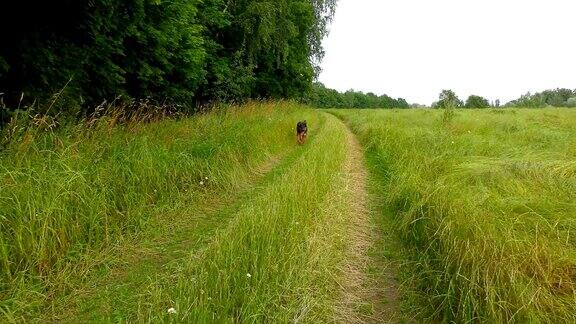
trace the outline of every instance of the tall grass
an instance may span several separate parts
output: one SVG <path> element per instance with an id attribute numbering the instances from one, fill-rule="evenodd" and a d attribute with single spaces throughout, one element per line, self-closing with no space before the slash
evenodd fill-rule
<path id="1" fill-rule="evenodd" d="M 271 158 L 276 157 L 296 148 L 293 137 L 293 127 L 302 114 L 301 108 L 289 103 L 267 104 L 254 103 L 244 106 L 184 119 L 166 119 L 149 123 L 131 122 L 119 124 L 119 115 L 105 116 L 91 120 L 88 124 L 67 125 L 56 128 L 35 126 L 29 128 L 15 122 L 6 131 L 5 147 L 0 154 L 0 311 L 13 320 L 26 311 L 26 303 L 50 295 L 49 289 L 54 283 L 52 274 L 57 273 L 90 251 L 112 244 L 125 237 L 136 234 L 150 222 L 162 207 L 191 196 L 231 194 L 243 186 L 257 167 Z"/>
<path id="2" fill-rule="evenodd" d="M 338 281 L 341 274 L 340 267 L 345 256 L 346 233 L 350 215 L 346 214 L 346 199 L 335 201 L 334 196 L 342 195 L 343 176 L 342 169 L 346 154 L 345 127 L 329 114 L 320 121 L 312 121 L 309 142 L 300 148 L 298 154 L 274 171 L 273 177 L 251 192 L 249 196 L 231 207 L 232 214 L 227 224 L 219 229 L 200 250 L 194 249 L 186 259 L 175 260 L 165 267 L 165 273 L 149 281 L 128 304 L 123 296 L 114 295 L 92 308 L 98 310 L 89 315 L 94 322 L 114 320 L 133 322 L 230 322 L 235 321 L 246 322 L 329 321 L 334 319 L 334 307 L 339 297 Z M 174 307 L 175 315 L 166 311 Z"/>
<path id="3" fill-rule="evenodd" d="M 410 261 L 403 266 L 405 283 L 416 292 L 414 312 L 420 313 L 422 319 L 462 322 L 572 322 L 576 320 L 576 168 L 576 111 L 564 109 L 536 110 L 458 110 L 448 124 L 440 111 L 332 111 L 348 122 L 366 146 L 371 169 L 380 180 L 385 205 L 394 216 L 395 228 L 407 251 Z"/>

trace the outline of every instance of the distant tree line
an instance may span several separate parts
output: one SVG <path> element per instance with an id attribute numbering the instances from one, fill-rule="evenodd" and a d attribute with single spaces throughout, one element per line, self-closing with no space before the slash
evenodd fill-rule
<path id="1" fill-rule="evenodd" d="M 0 87 L 1 99 L 5 106 L 13 108 L 59 93 L 65 102 L 59 109 L 74 107 L 83 112 L 106 99 L 111 100 L 120 96 L 127 98 L 147 98 L 160 102 L 176 103 L 191 106 L 210 101 L 241 101 L 251 98 L 300 98 L 311 90 L 312 82 L 319 71 L 318 64 L 323 55 L 321 44 L 335 9 L 336 0 L 59 0 L 51 1 L 9 0 L 0 14 Z"/>
<path id="2" fill-rule="evenodd" d="M 491 104 L 488 99 L 477 95 L 470 95 L 465 102 L 459 99 L 455 92 L 451 90 L 442 90 L 438 101 L 433 103 L 432 106 L 434 108 L 467 108 L 472 109 L 481 108 L 500 107 L 500 101 L 498 100 Z"/>
<path id="3" fill-rule="evenodd" d="M 548 90 L 534 94 L 528 93 L 515 100 L 509 102 L 503 106 L 505 107 L 541 108 L 544 107 L 576 107 L 576 90 L 558 88 L 554 90 Z M 500 107 L 500 101 L 496 100 L 495 102 L 491 103 L 485 98 L 475 95 L 470 95 L 465 102 L 459 99 L 457 95 L 451 90 L 443 90 L 440 95 L 438 101 L 433 103 L 432 108 L 445 108 L 449 107 L 458 108 L 479 108 Z"/>
<path id="4" fill-rule="evenodd" d="M 357 108 L 361 109 L 366 108 L 408 108 L 410 107 L 406 100 L 401 98 L 395 99 L 385 95 L 377 95 L 373 93 L 364 93 L 359 91 L 349 90 L 343 93 L 339 92 L 336 90 L 325 87 L 322 83 L 314 83 L 311 90 L 303 100 L 306 103 L 312 106 L 320 108 Z"/>
<path id="5" fill-rule="evenodd" d="M 550 106 L 555 107 L 576 107 L 576 90 L 558 88 L 554 90 L 548 90 L 533 94 L 528 93 L 515 100 L 512 101 L 506 104 L 507 107 L 525 107 L 538 108 Z"/>

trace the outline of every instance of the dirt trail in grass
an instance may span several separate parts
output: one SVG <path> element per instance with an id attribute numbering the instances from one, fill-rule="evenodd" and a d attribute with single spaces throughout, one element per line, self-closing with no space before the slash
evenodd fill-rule
<path id="1" fill-rule="evenodd" d="M 193 201 L 183 201 L 170 212 L 159 216 L 155 223 L 150 226 L 155 231 L 124 242 L 105 252 L 110 254 L 100 262 L 79 282 L 70 282 L 67 287 L 58 289 L 60 295 L 52 296 L 49 305 L 38 322 L 132 322 L 153 315 L 153 302 L 146 298 L 147 294 L 163 295 L 158 292 L 171 289 L 174 281 L 181 272 L 184 260 L 201 252 L 213 242 L 215 233 L 229 226 L 236 219 L 235 215 L 242 206 L 263 192 L 267 186 L 281 180 L 286 172 L 306 156 L 305 152 L 316 147 L 314 134 L 307 145 L 296 150 L 290 150 L 285 156 L 272 158 L 254 171 L 242 192 L 223 197 L 209 192 Z M 381 256 L 382 244 L 386 237 L 375 223 L 375 213 L 369 207 L 373 205 L 368 192 L 368 174 L 364 165 L 363 152 L 358 140 L 346 126 L 342 125 L 346 132 L 348 154 L 341 170 L 343 176 L 334 191 L 335 199 L 343 203 L 337 204 L 330 200 L 340 213 L 342 222 L 332 220 L 337 215 L 330 215 L 326 226 L 319 226 L 327 232 L 318 231 L 318 241 L 311 240 L 311 246 L 321 245 L 320 241 L 332 242 L 325 236 L 332 234 L 347 238 L 346 248 L 335 248 L 346 253 L 346 260 L 342 267 L 338 282 L 341 288 L 340 295 L 336 286 L 332 286 L 336 294 L 337 302 L 322 297 L 316 304 L 326 303 L 330 320 L 349 323 L 381 323 L 399 322 L 399 300 L 395 269 Z M 333 224 L 345 224 L 337 232 Z M 334 271 L 340 262 L 334 262 Z M 332 127 L 340 125 L 332 123 Z"/>
<path id="2" fill-rule="evenodd" d="M 346 188 L 351 198 L 348 212 L 352 217 L 348 234 L 350 239 L 347 254 L 347 261 L 343 268 L 344 274 L 341 282 L 342 294 L 341 303 L 336 312 L 339 320 L 344 322 L 369 323 L 393 323 L 400 322 L 398 285 L 395 268 L 392 264 L 381 258 L 375 249 L 382 248 L 382 235 L 388 235 L 384 233 L 380 233 L 372 217 L 374 213 L 370 208 L 370 197 L 368 191 L 368 173 L 364 163 L 362 147 L 355 136 L 347 127 L 348 155 L 344 169 L 346 177 Z"/>

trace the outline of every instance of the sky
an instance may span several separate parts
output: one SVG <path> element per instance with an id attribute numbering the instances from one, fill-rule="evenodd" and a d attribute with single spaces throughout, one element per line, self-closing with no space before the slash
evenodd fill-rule
<path id="1" fill-rule="evenodd" d="M 429 105 L 436 100 L 442 89 L 453 89 L 463 101 L 471 94 L 480 95 L 491 100 L 500 99 L 503 104 L 526 93 L 558 88 L 576 89 L 576 0 L 339 0 L 337 11 L 331 26 L 329 35 L 324 41 L 325 56 L 321 66 L 323 70 L 318 80 L 327 86 L 342 91 L 352 89 L 404 98 L 409 102 Z"/>

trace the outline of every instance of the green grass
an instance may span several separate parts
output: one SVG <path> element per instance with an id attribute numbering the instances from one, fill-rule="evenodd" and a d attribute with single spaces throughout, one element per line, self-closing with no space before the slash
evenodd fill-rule
<path id="1" fill-rule="evenodd" d="M 346 121 L 359 136 L 367 151 L 370 169 L 379 183 L 384 215 L 389 216 L 398 239 L 403 243 L 406 261 L 401 267 L 405 289 L 412 298 L 406 302 L 409 312 L 429 321 L 482 322 L 570 322 L 576 319 L 576 188 L 576 111 L 564 109 L 528 110 L 460 110 L 447 121 L 441 111 L 418 110 L 402 111 L 363 110 L 331 111 Z"/>
<path id="2" fill-rule="evenodd" d="M 253 196 L 243 201 L 235 210 L 235 214 L 230 223 L 215 234 L 207 245 L 178 264 L 174 264 L 174 271 L 179 274 L 151 282 L 137 302 L 144 311 L 136 309 L 128 310 L 126 319 L 164 321 L 172 318 L 165 310 L 173 306 L 179 313 L 173 316 L 179 320 L 196 322 L 245 320 L 250 321 L 276 321 L 285 322 L 301 318 L 313 321 L 331 318 L 330 307 L 325 307 L 335 295 L 334 271 L 342 257 L 343 226 L 337 226 L 339 219 L 336 214 L 324 212 L 327 197 L 339 180 L 339 171 L 345 156 L 345 145 L 333 145 L 334 140 L 343 144 L 343 126 L 330 116 L 299 157 L 284 169 L 277 179 L 266 184 Z M 168 285 L 172 289 L 162 289 Z"/>
<path id="3" fill-rule="evenodd" d="M 67 126 L 54 132 L 44 132 L 37 128 L 23 129 L 1 154 L 0 187 L 0 261 L 3 265 L 0 275 L 0 321 L 70 322 L 221 321 L 331 321 L 339 298 L 349 216 L 342 169 L 346 155 L 345 126 L 333 116 L 286 103 L 274 104 L 254 104 L 186 119 L 117 126 L 105 118 L 91 129 L 83 125 Z M 308 119 L 311 135 L 305 146 L 295 144 L 294 126 L 300 119 Z M 170 307 L 176 308 L 177 314 L 167 314 Z"/>
<path id="4" fill-rule="evenodd" d="M 122 238 L 136 233 L 158 214 L 180 200 L 194 201 L 213 192 L 226 197 L 245 186 L 253 169 L 273 157 L 294 149 L 292 129 L 300 111 L 283 103 L 277 107 L 245 107 L 226 112 L 180 120 L 168 120 L 153 124 L 109 127 L 107 120 L 103 120 L 91 130 L 82 125 L 67 127 L 54 133 L 44 133 L 34 128 L 22 131 L 21 140 L 14 141 L 0 154 L 0 217 L 2 221 L 0 231 L 0 274 L 2 285 L 2 310 L 10 316 L 22 311 L 18 304 L 36 294 L 43 293 L 53 277 L 61 276 L 61 272 L 72 260 L 81 259 L 86 251 L 110 245 Z"/>
<path id="5" fill-rule="evenodd" d="M 393 304 L 387 311 L 392 318 L 437 322 L 568 322 L 576 320 L 576 161 L 576 111 L 565 109 L 527 110 L 455 110 L 451 116 L 433 110 L 329 110 L 330 114 L 289 103 L 255 103 L 187 118 L 117 125 L 114 118 L 101 117 L 95 125 L 67 125 L 53 131 L 13 124 L 5 132 L 11 136 L 0 156 L 0 322 L 328 322 L 353 320 L 356 316 L 368 319 L 386 308 L 386 298 L 404 297 L 400 315 Z M 365 243 L 371 250 L 367 259 L 354 254 L 352 233 L 361 233 L 354 220 L 358 195 L 372 204 L 364 211 L 375 216 L 381 238 Z M 346 121 L 365 147 L 368 166 L 371 198 L 355 187 L 352 169 L 350 138 L 346 126 L 331 113 Z M 295 143 L 294 126 L 302 118 L 310 123 L 310 139 L 303 147 Z M 365 299 L 346 304 L 344 287 L 367 288 L 353 293 Z M 369 264 L 354 264 L 368 273 L 351 273 L 347 267 L 355 257 Z M 398 294 L 393 281 L 396 271 L 400 274 L 402 294 Z M 390 291 L 365 285 L 393 286 Z M 381 292 L 374 301 L 371 292 Z"/>

